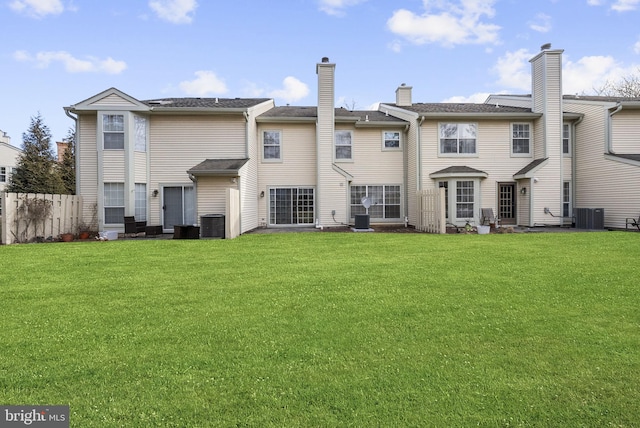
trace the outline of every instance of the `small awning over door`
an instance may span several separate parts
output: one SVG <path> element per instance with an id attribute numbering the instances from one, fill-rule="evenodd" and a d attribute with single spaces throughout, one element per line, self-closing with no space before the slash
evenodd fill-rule
<path id="1" fill-rule="evenodd" d="M 247 163 L 249 159 L 207 159 L 199 164 L 188 170 L 187 173 L 194 177 L 203 176 L 219 176 L 236 177 L 240 175 L 239 172 L 242 167 Z"/>

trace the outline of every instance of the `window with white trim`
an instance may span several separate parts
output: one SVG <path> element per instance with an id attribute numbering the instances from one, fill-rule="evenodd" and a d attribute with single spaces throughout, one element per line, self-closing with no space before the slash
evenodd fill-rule
<path id="1" fill-rule="evenodd" d="M 146 152 L 147 138 L 147 118 L 140 116 L 136 115 L 134 116 L 135 130 L 135 146 L 134 144 L 135 151 Z"/>
<path id="2" fill-rule="evenodd" d="M 458 218 L 473 219 L 475 210 L 474 205 L 474 181 L 472 180 L 456 181 L 456 217 Z"/>
<path id="3" fill-rule="evenodd" d="M 512 123 L 512 136 L 511 140 L 512 154 L 515 155 L 530 155 L 531 141 L 530 124 L 526 123 Z"/>
<path id="4" fill-rule="evenodd" d="M 104 183 L 104 220 L 105 224 L 120 224 L 124 223 L 125 202 L 124 193 L 124 183 Z"/>
<path id="5" fill-rule="evenodd" d="M 571 182 L 569 181 L 564 181 L 563 184 L 563 217 L 571 217 Z"/>
<path id="6" fill-rule="evenodd" d="M 383 150 L 389 150 L 400 149 L 400 132 L 394 131 L 383 131 Z"/>
<path id="7" fill-rule="evenodd" d="M 118 114 L 103 114 L 103 148 L 106 150 L 124 150 L 124 115 Z"/>
<path id="8" fill-rule="evenodd" d="M 281 160 L 281 131 L 263 131 L 263 160 Z"/>
<path id="9" fill-rule="evenodd" d="M 0 183 L 6 183 L 7 181 L 6 167 L 0 167 Z"/>
<path id="10" fill-rule="evenodd" d="M 144 183 L 135 183 L 135 217 L 136 221 L 147 221 L 147 185 Z"/>
<path id="11" fill-rule="evenodd" d="M 476 154 L 477 138 L 477 123 L 440 123 L 440 144 L 439 146 L 441 155 L 465 155 Z"/>
<path id="12" fill-rule="evenodd" d="M 352 131 L 341 131 L 335 131 L 335 160 L 352 160 Z"/>
<path id="13" fill-rule="evenodd" d="M 563 128 L 562 149 L 563 154 L 568 155 L 570 154 L 570 141 L 571 137 L 570 130 L 570 125 L 568 124 L 563 124 Z"/>
<path id="14" fill-rule="evenodd" d="M 371 204 L 368 210 L 371 219 L 390 219 L 397 220 L 401 218 L 401 193 L 399 185 L 353 185 L 350 189 L 350 193 L 351 219 L 355 218 L 355 215 L 366 214 L 367 210 L 362 204 L 362 198 L 369 197 Z"/>

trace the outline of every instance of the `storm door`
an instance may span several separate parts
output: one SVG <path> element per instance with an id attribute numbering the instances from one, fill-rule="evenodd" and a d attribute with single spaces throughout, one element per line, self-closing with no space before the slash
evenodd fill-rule
<path id="1" fill-rule="evenodd" d="M 498 216 L 502 225 L 515 225 L 517 220 L 516 215 L 516 183 L 498 183 Z"/>

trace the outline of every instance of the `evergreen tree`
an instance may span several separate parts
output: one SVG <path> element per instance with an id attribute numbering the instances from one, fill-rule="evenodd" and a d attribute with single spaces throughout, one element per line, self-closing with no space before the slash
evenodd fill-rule
<path id="1" fill-rule="evenodd" d="M 49 129 L 45 124 L 39 112 L 36 117 L 32 117 L 29 129 L 23 136 L 22 152 L 18 158 L 16 167 L 7 186 L 7 191 L 17 193 L 34 193 L 55 194 L 64 192 L 64 184 L 55 165 L 56 161 L 51 148 L 51 134 Z"/>
<path id="2" fill-rule="evenodd" d="M 69 128 L 67 135 L 63 141 L 68 144 L 66 149 L 63 154 L 62 161 L 57 165 L 59 174 L 63 182 L 66 194 L 75 194 L 76 188 L 75 165 L 75 128 Z"/>

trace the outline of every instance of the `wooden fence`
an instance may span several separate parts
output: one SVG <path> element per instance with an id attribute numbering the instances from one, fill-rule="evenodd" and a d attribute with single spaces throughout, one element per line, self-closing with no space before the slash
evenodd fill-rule
<path id="1" fill-rule="evenodd" d="M 75 195 L 65 195 L 10 193 L 1 192 L 2 204 L 2 215 L 0 219 L 0 243 L 7 244 L 46 241 L 57 241 L 61 234 L 68 233 L 77 234 L 82 217 L 82 197 Z"/>
<path id="2" fill-rule="evenodd" d="M 429 233 L 442 234 L 446 233 L 445 197 L 445 189 L 440 188 L 435 189 L 421 190 L 417 194 L 418 219 L 416 227 L 418 230 Z"/>

